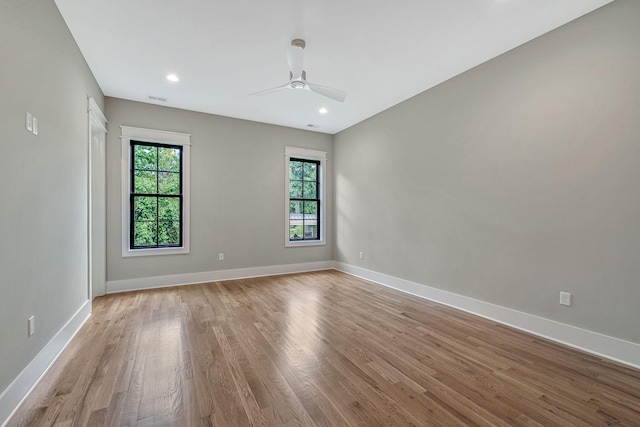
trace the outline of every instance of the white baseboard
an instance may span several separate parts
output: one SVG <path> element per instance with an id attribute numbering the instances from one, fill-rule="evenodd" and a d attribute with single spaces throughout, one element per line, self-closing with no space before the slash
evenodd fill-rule
<path id="1" fill-rule="evenodd" d="M 506 325 L 574 348 L 636 368 L 640 368 L 640 344 L 634 343 L 526 313 L 467 297 L 439 289 L 340 262 L 334 262 L 335 269 L 382 285 L 486 318 Z"/>
<path id="2" fill-rule="evenodd" d="M 193 273 L 173 275 L 111 281 L 107 281 L 106 286 L 106 290 L 107 294 L 130 291 L 184 285 L 224 280 L 229 280 L 303 272 L 332 269 L 334 264 L 334 261 L 321 261 L 317 262 L 313 262 L 294 264 L 270 266 L 235 269 Z"/>
<path id="3" fill-rule="evenodd" d="M 80 308 L 58 332 L 45 346 L 40 352 L 15 379 L 0 395 L 0 425 L 4 426 L 22 402 L 29 394 L 42 377 L 48 370 L 90 316 L 92 306 L 91 301 L 87 300 Z"/>

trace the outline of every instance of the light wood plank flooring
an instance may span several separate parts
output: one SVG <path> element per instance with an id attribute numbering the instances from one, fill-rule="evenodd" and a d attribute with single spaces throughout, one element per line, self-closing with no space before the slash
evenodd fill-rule
<path id="1" fill-rule="evenodd" d="M 640 371 L 594 357 L 459 311 L 423 300 L 334 271 L 219 282 L 105 296 L 95 300 L 93 315 L 13 418 L 8 426 L 351 426 L 406 425 L 429 426 L 495 425 L 558 426 L 615 425 L 640 426 Z"/>

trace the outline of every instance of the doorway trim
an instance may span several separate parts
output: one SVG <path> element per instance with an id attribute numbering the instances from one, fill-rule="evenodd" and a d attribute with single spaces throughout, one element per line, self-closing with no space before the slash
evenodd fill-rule
<path id="1" fill-rule="evenodd" d="M 93 300 L 93 281 L 94 259 L 93 261 L 94 250 L 93 231 L 94 223 L 93 200 L 95 196 L 93 192 L 94 177 L 93 176 L 95 167 L 94 163 L 93 140 L 95 137 L 102 138 L 106 149 L 107 119 L 93 97 L 88 97 L 88 194 L 88 215 L 87 222 L 88 244 L 88 265 L 87 296 L 88 300 Z M 105 165 L 102 165 L 102 170 L 106 170 Z M 104 178 L 106 185 L 106 175 Z M 106 286 L 106 276 L 104 279 Z M 106 241 L 101 243 L 106 244 Z"/>

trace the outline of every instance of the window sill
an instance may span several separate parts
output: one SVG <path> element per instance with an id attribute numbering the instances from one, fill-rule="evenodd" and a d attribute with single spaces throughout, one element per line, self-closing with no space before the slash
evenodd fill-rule
<path id="1" fill-rule="evenodd" d="M 123 257 L 152 256 L 161 255 L 169 255 L 188 254 L 190 249 L 183 247 L 178 247 L 176 248 L 159 248 L 137 249 L 127 249 L 123 251 L 122 256 Z"/>
<path id="2" fill-rule="evenodd" d="M 316 246 L 324 246 L 326 245 L 326 241 L 317 241 L 313 240 L 315 241 L 286 241 L 285 243 L 285 247 L 297 247 Z"/>

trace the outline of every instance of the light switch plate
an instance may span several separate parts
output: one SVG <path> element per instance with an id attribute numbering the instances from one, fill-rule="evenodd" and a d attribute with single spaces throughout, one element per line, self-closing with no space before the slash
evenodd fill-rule
<path id="1" fill-rule="evenodd" d="M 38 119 L 35 117 L 33 117 L 33 121 L 32 126 L 33 130 L 32 131 L 34 135 L 38 135 Z"/>
<path id="2" fill-rule="evenodd" d="M 28 319 L 28 336 L 31 337 L 35 332 L 35 318 L 34 316 L 30 316 Z"/>
<path id="3" fill-rule="evenodd" d="M 33 117 L 31 113 L 30 112 L 26 112 L 25 114 L 25 118 L 26 124 L 25 122 L 26 130 L 29 130 L 27 131 L 32 132 L 33 126 L 32 128 Z"/>

